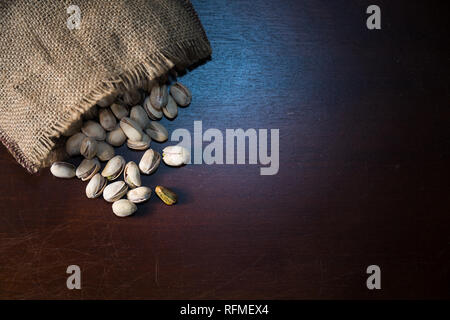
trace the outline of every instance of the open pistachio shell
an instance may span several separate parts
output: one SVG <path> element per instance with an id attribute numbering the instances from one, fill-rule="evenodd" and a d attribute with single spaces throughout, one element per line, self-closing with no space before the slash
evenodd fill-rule
<path id="1" fill-rule="evenodd" d="M 183 85 L 179 82 L 176 82 L 176 83 L 172 85 L 170 89 L 170 93 L 178 105 L 184 107 L 190 104 L 192 96 L 191 93 L 187 87 Z"/>
<path id="2" fill-rule="evenodd" d="M 102 126 L 97 122 L 90 120 L 89 120 L 85 122 L 84 123 L 81 129 L 81 130 L 86 136 L 91 137 L 92 137 L 97 140 L 105 140 L 106 136 L 106 133 Z"/>
<path id="3" fill-rule="evenodd" d="M 139 163 L 139 168 L 143 174 L 150 174 L 157 170 L 161 160 L 161 155 L 157 152 L 152 149 L 148 149 L 144 154 Z"/>
<path id="4" fill-rule="evenodd" d="M 150 188 L 143 186 L 127 191 L 127 199 L 134 203 L 141 203 L 147 201 L 151 196 L 152 192 Z"/>
<path id="5" fill-rule="evenodd" d="M 139 170 L 139 168 L 135 162 L 131 161 L 126 164 L 126 165 L 124 169 L 124 180 L 130 188 L 134 188 L 142 186 L 141 185 L 141 178 Z"/>
<path id="6" fill-rule="evenodd" d="M 147 97 L 144 102 L 143 105 L 143 107 L 146 112 L 148 116 L 151 120 L 158 120 L 162 118 L 163 114 L 161 110 L 158 110 L 153 107 L 150 102 L 150 97 Z"/>
<path id="7" fill-rule="evenodd" d="M 107 161 L 113 158 L 115 154 L 114 148 L 109 144 L 103 141 L 98 141 L 97 146 L 97 151 L 96 155 L 100 161 Z"/>
<path id="8" fill-rule="evenodd" d="M 120 122 L 120 126 L 123 131 L 128 138 L 129 139 L 133 141 L 138 141 L 142 140 L 143 132 L 141 128 L 138 123 L 137 123 L 133 120 L 127 117 L 123 117 Z"/>
<path id="9" fill-rule="evenodd" d="M 56 162 L 54 163 L 53 163 L 50 169 L 51 173 L 56 177 L 60 178 L 64 178 L 68 179 L 69 178 L 73 178 L 76 174 L 74 165 L 66 162 Z"/>
<path id="10" fill-rule="evenodd" d="M 171 120 L 175 118 L 177 116 L 178 112 L 178 108 L 176 103 L 174 99 L 170 96 L 169 96 L 167 105 L 161 109 L 166 118 L 170 119 Z"/>
<path id="11" fill-rule="evenodd" d="M 127 140 L 127 145 L 130 149 L 137 150 L 145 150 L 149 148 L 151 143 L 151 139 L 147 134 L 143 134 L 142 140 L 141 141 L 137 141 Z"/>
<path id="12" fill-rule="evenodd" d="M 108 161 L 106 165 L 101 174 L 103 176 L 110 181 L 115 180 L 123 172 L 125 165 L 125 161 L 123 157 L 119 155 L 117 155 Z"/>
<path id="13" fill-rule="evenodd" d="M 83 181 L 89 180 L 91 178 L 100 170 L 100 163 L 97 158 L 92 158 L 94 159 L 84 159 L 77 168 L 76 171 L 76 176 L 82 180 Z"/>
<path id="14" fill-rule="evenodd" d="M 133 107 L 130 112 L 130 118 L 140 125 L 141 129 L 143 129 L 148 125 L 150 121 L 145 111 L 142 106 L 138 105 L 137 105 Z"/>
<path id="15" fill-rule="evenodd" d="M 86 196 L 89 198 L 95 198 L 99 197 L 102 193 L 107 184 L 107 180 L 102 176 L 98 173 L 96 173 L 91 179 L 87 185 L 86 188 Z"/>
<path id="16" fill-rule="evenodd" d="M 84 156 L 87 159 L 92 159 L 97 153 L 97 142 L 94 138 L 90 137 L 87 137 L 83 139 L 83 140 L 80 147 L 80 154 Z"/>
<path id="17" fill-rule="evenodd" d="M 103 197 L 106 201 L 111 202 L 117 201 L 118 200 L 124 196 L 128 190 L 128 188 L 124 181 L 116 181 L 106 186 L 104 190 L 103 191 Z"/>
<path id="18" fill-rule="evenodd" d="M 106 138 L 106 142 L 115 147 L 118 147 L 122 145 L 128 139 L 119 125 L 117 125 L 115 129 L 112 131 L 108 132 Z"/>
<path id="19" fill-rule="evenodd" d="M 109 108 L 104 108 L 99 111 L 99 121 L 101 126 L 107 131 L 111 131 L 115 129 L 117 122 L 116 118 Z"/>
<path id="20" fill-rule="evenodd" d="M 167 140 L 169 134 L 167 130 L 163 125 L 156 121 L 151 121 L 146 128 L 145 131 L 151 138 L 153 140 L 159 142 L 163 142 Z"/>
<path id="21" fill-rule="evenodd" d="M 153 107 L 154 108 L 159 111 L 161 111 L 162 107 L 166 106 L 168 102 L 168 90 L 166 85 L 156 85 L 151 89 L 150 96 L 150 102 Z"/>
<path id="22" fill-rule="evenodd" d="M 120 120 L 123 118 L 128 116 L 129 112 L 128 108 L 122 104 L 118 103 L 113 103 L 110 107 L 111 110 L 115 117 Z"/>
<path id="23" fill-rule="evenodd" d="M 126 199 L 122 199 L 114 202 L 112 206 L 112 209 L 115 215 L 119 217 L 125 217 L 130 215 L 137 211 L 137 206 L 132 202 Z"/>
<path id="24" fill-rule="evenodd" d="M 80 149 L 82 141 L 87 137 L 82 132 L 78 132 L 71 136 L 66 142 L 66 151 L 69 156 L 73 156 L 80 155 Z"/>

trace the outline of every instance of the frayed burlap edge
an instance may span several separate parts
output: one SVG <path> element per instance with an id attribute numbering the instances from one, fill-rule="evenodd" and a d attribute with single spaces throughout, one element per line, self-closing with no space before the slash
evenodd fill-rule
<path id="1" fill-rule="evenodd" d="M 62 114 L 59 120 L 45 131 L 43 133 L 39 139 L 39 144 L 33 149 L 33 153 L 27 157 L 16 143 L 0 128 L 0 140 L 12 154 L 17 161 L 31 173 L 36 173 L 47 161 L 50 156 L 52 151 L 56 144 L 56 140 L 75 120 L 80 118 L 82 114 L 89 110 L 99 100 L 113 93 L 127 90 L 131 88 L 138 87 L 145 81 L 154 79 L 164 74 L 179 63 L 187 66 L 195 63 L 210 56 L 212 52 L 210 45 L 205 36 L 194 39 L 181 41 L 170 46 L 159 50 L 150 54 L 140 63 L 131 68 L 124 70 L 120 75 L 103 81 L 81 100 L 79 104 L 72 107 L 64 114 Z"/>

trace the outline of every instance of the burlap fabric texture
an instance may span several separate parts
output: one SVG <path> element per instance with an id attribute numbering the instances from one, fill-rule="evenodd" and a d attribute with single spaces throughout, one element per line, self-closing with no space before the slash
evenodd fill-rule
<path id="1" fill-rule="evenodd" d="M 211 47 L 197 15 L 189 0 L 82 0 L 72 1 L 50 0 L 1 0 L 0 5 L 0 139 L 19 163 L 31 172 L 35 172 L 60 156 L 53 152 L 61 134 L 77 119 L 100 99 L 112 93 L 143 85 L 143 81 L 160 76 L 175 66 L 187 66 L 211 55 Z M 77 4 L 81 12 L 80 28 L 71 30 L 67 26 L 67 20 L 72 15 L 67 13 L 67 7 Z"/>

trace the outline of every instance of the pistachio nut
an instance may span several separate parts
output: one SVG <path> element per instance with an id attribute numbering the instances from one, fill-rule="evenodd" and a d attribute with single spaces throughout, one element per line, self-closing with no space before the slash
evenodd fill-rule
<path id="1" fill-rule="evenodd" d="M 95 105 L 93 106 L 83 114 L 83 119 L 86 120 L 92 120 L 98 117 L 98 107 L 99 106 Z"/>
<path id="2" fill-rule="evenodd" d="M 109 144 L 103 141 L 98 141 L 97 144 L 97 151 L 96 155 L 100 161 L 107 161 L 114 157 L 115 153 L 114 148 Z"/>
<path id="3" fill-rule="evenodd" d="M 126 91 L 123 95 L 122 100 L 125 104 L 130 106 L 135 105 L 141 102 L 142 96 L 140 91 L 136 89 Z"/>
<path id="4" fill-rule="evenodd" d="M 80 149 L 82 141 L 83 141 L 85 137 L 87 136 L 80 132 L 78 132 L 70 137 L 66 142 L 66 151 L 69 156 L 73 156 L 80 155 Z"/>
<path id="5" fill-rule="evenodd" d="M 163 149 L 163 160 L 167 165 L 172 166 L 180 166 L 189 162 L 190 158 L 190 152 L 185 148 L 181 146 L 177 145 L 175 146 L 169 146 Z"/>
<path id="6" fill-rule="evenodd" d="M 114 202 L 112 206 L 112 209 L 115 215 L 119 217 L 125 217 L 130 215 L 137 211 L 137 206 L 132 202 L 126 199 L 122 199 Z"/>
<path id="7" fill-rule="evenodd" d="M 174 119 L 177 116 L 178 112 L 178 108 L 176 103 L 172 96 L 169 96 L 167 105 L 161 109 L 166 118 L 170 119 Z"/>
<path id="8" fill-rule="evenodd" d="M 54 162 L 51 167 L 50 170 L 52 174 L 56 177 L 61 178 L 73 178 L 75 175 L 75 166 L 72 164 L 65 162 Z"/>
<path id="9" fill-rule="evenodd" d="M 150 197 L 152 192 L 151 189 L 145 186 L 142 186 L 128 191 L 127 194 L 127 199 L 130 201 L 134 203 L 141 203 L 147 201 Z"/>
<path id="10" fill-rule="evenodd" d="M 111 181 L 116 179 L 123 172 L 125 165 L 125 161 L 123 157 L 119 155 L 116 155 L 116 156 L 109 160 L 105 166 L 101 174 L 107 179 Z"/>
<path id="11" fill-rule="evenodd" d="M 164 203 L 168 205 L 172 205 L 176 203 L 177 201 L 177 196 L 174 192 L 169 189 L 162 186 L 156 186 L 155 188 L 155 192 L 158 196 Z"/>
<path id="12" fill-rule="evenodd" d="M 126 164 L 126 165 L 124 169 L 124 180 L 130 188 L 134 188 L 142 186 L 141 185 L 141 179 L 139 169 L 136 163 L 132 161 L 131 161 Z"/>
<path id="13" fill-rule="evenodd" d="M 111 202 L 117 201 L 118 200 L 124 196 L 128 190 L 128 187 L 124 181 L 116 181 L 106 186 L 104 190 L 103 191 L 103 197 L 106 201 Z"/>
<path id="14" fill-rule="evenodd" d="M 102 141 L 100 140 L 105 140 L 106 136 L 106 133 L 102 126 L 97 122 L 90 120 L 89 120 L 85 122 L 84 123 L 81 129 L 81 130 L 86 136 L 91 137 L 92 137 L 97 140 Z"/>
<path id="15" fill-rule="evenodd" d="M 141 141 L 137 141 L 127 140 L 127 145 L 130 149 L 137 150 L 145 150 L 149 148 L 150 147 L 151 139 L 147 134 L 143 134 L 142 140 Z"/>
<path id="16" fill-rule="evenodd" d="M 192 97 L 191 93 L 187 87 L 183 85 L 179 82 L 176 82 L 176 83 L 172 85 L 170 89 L 170 93 L 178 105 L 184 107 L 190 104 Z"/>
<path id="17" fill-rule="evenodd" d="M 68 137 L 69 137 L 80 131 L 81 127 L 83 123 L 82 119 L 78 119 L 73 122 L 72 123 L 64 132 L 62 135 Z"/>
<path id="18" fill-rule="evenodd" d="M 97 103 L 96 104 L 101 107 L 107 107 L 111 105 L 114 101 L 116 98 L 117 94 L 113 93 L 111 94 L 110 94 L 97 101 Z"/>
<path id="19" fill-rule="evenodd" d="M 118 147 L 122 145 L 127 139 L 127 138 L 120 126 L 121 125 L 117 125 L 117 127 L 112 131 L 108 132 L 106 138 L 106 142 L 115 147 Z"/>
<path id="20" fill-rule="evenodd" d="M 162 107 L 166 106 L 168 102 L 168 93 L 167 86 L 163 84 L 164 85 L 160 85 L 156 84 L 151 90 L 150 95 L 150 102 L 153 107 L 158 111 L 161 111 Z"/>
<path id="21" fill-rule="evenodd" d="M 137 123 L 133 120 L 127 117 L 123 117 L 120 122 L 120 126 L 123 131 L 128 138 L 129 139 L 133 141 L 140 141 L 142 140 L 143 132 L 139 124 Z"/>
<path id="22" fill-rule="evenodd" d="M 99 121 L 101 126 L 107 131 L 111 131 L 115 129 L 117 123 L 116 119 L 114 115 L 109 108 L 104 108 L 99 111 Z"/>
<path id="23" fill-rule="evenodd" d="M 147 126 L 150 121 L 144 109 L 139 105 L 137 105 L 133 107 L 130 112 L 130 118 L 140 125 L 141 129 L 143 129 Z"/>
<path id="24" fill-rule="evenodd" d="M 86 188 L 86 196 L 89 198 L 95 198 L 99 197 L 102 193 L 107 184 L 107 180 L 99 173 L 96 173 L 91 179 L 87 185 Z"/>
<path id="25" fill-rule="evenodd" d="M 163 114 L 161 110 L 157 110 L 151 105 L 150 101 L 150 97 L 147 97 L 144 102 L 143 105 L 143 107 L 146 112 L 148 116 L 151 120 L 157 120 L 162 118 Z"/>
<path id="26" fill-rule="evenodd" d="M 129 111 L 127 107 L 121 104 L 117 103 L 113 103 L 110 107 L 111 110 L 115 117 L 120 120 L 125 117 L 128 116 L 129 112 Z"/>
<path id="27" fill-rule="evenodd" d="M 152 140 L 154 140 L 158 142 L 163 142 L 167 140 L 168 138 L 168 132 L 166 128 L 163 125 L 156 121 L 151 121 L 147 126 L 145 130 L 146 133 L 150 136 Z"/>
<path id="28" fill-rule="evenodd" d="M 77 168 L 76 171 L 76 176 L 82 180 L 83 181 L 89 180 L 91 178 L 100 170 L 100 163 L 97 158 L 92 158 L 94 159 L 84 159 Z"/>
<path id="29" fill-rule="evenodd" d="M 161 155 L 157 152 L 152 149 L 148 149 L 144 154 L 141 159 L 139 163 L 139 168 L 143 174 L 150 174 L 154 172 L 158 167 L 160 163 L 161 157 Z"/>
<path id="30" fill-rule="evenodd" d="M 80 154 L 82 155 L 87 159 L 91 159 L 95 157 L 97 153 L 97 141 L 93 138 L 91 137 L 87 137 L 83 139 L 83 140 L 80 147 Z"/>

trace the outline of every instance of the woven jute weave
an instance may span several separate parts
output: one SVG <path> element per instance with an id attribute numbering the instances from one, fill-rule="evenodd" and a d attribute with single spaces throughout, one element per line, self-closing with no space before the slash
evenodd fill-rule
<path id="1" fill-rule="evenodd" d="M 141 86 L 143 82 L 162 75 L 175 66 L 188 66 L 211 55 L 211 48 L 201 24 L 190 2 L 186 0 L 85 0 L 69 1 L 41 0 L 37 1 L 23 0 L 1 0 L 0 5 L 0 139 L 19 163 L 31 172 L 35 172 L 59 156 L 55 150 L 60 136 L 67 128 L 100 99 L 110 94 Z M 72 30 L 67 27 L 67 8 L 75 3 L 81 10 L 81 28 Z"/>

